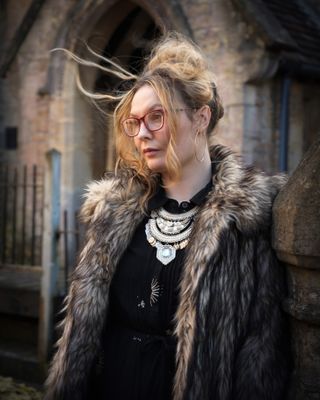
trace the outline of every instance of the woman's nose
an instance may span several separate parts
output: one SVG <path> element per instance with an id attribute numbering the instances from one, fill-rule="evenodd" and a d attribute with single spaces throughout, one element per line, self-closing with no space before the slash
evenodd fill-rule
<path id="1" fill-rule="evenodd" d="M 152 134 L 148 129 L 143 121 L 141 121 L 140 124 L 139 132 L 137 136 L 138 137 L 141 139 L 147 139 L 151 137 L 152 135 Z"/>

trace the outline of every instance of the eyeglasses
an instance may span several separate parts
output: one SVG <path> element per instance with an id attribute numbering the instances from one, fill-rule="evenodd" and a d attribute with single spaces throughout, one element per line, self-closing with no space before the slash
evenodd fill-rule
<path id="1" fill-rule="evenodd" d="M 140 130 L 141 125 L 141 121 L 143 121 L 146 128 L 151 132 L 158 131 L 163 127 L 164 123 L 164 115 L 165 115 L 164 111 L 159 109 L 160 110 L 153 110 L 147 113 L 143 116 L 139 118 L 135 117 L 131 117 L 127 118 L 122 121 L 122 126 L 125 134 L 130 137 L 134 137 L 138 135 Z M 194 110 L 197 108 L 180 108 L 174 110 L 177 112 L 188 110 Z"/>
<path id="2" fill-rule="evenodd" d="M 124 120 L 122 122 L 124 133 L 130 137 L 138 136 L 140 130 L 141 122 L 142 120 L 145 126 L 149 131 L 153 132 L 159 130 L 163 127 L 164 123 L 164 110 L 152 110 L 140 118 L 132 117 L 127 118 Z"/>

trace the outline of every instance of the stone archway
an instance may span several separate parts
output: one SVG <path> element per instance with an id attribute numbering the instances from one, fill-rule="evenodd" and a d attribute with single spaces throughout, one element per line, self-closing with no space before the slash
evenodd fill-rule
<path id="1" fill-rule="evenodd" d="M 107 13 L 116 17 L 120 16 L 118 24 L 111 33 L 106 33 L 104 27 L 105 16 L 101 17 L 88 39 L 89 46 L 95 49 L 98 53 L 117 60 L 124 68 L 136 73 L 142 68 L 142 59 L 148 55 L 150 42 L 160 35 L 161 32 L 150 15 L 143 9 L 133 3 L 126 2 L 127 8 L 125 14 L 123 10 L 122 1 L 112 7 Z M 92 177 L 98 180 L 106 170 L 113 170 L 115 159 L 114 142 L 111 117 L 112 109 L 108 104 L 99 104 L 99 108 L 95 107 L 91 108 L 92 134 L 90 142 Z M 81 67 L 81 76 L 88 86 L 90 91 L 99 93 L 106 92 L 110 93 L 116 91 L 121 81 L 110 74 L 105 74 L 98 70 L 93 71 L 85 67 Z"/>
<path id="2" fill-rule="evenodd" d="M 99 132 L 95 146 L 92 141 L 98 131 L 102 131 L 101 127 L 108 125 L 102 116 L 92 112 L 92 104 L 80 94 L 75 81 L 76 72 L 78 67 L 61 52 L 51 53 L 50 66 L 47 79 L 47 84 L 44 90 L 50 97 L 48 129 L 51 134 L 49 146 L 57 148 L 62 154 L 62 208 L 66 205 L 73 210 L 79 208 L 84 187 L 89 180 L 100 177 L 104 170 L 112 165 L 112 143 L 109 143 L 110 137 L 104 132 L 105 137 Z M 141 39 L 145 36 L 152 37 L 152 30 L 163 31 L 167 29 L 175 29 L 192 37 L 192 32 L 189 24 L 178 1 L 159 0 L 156 5 L 144 0 L 107 0 L 98 3 L 91 0 L 87 0 L 71 6 L 57 35 L 54 47 L 62 47 L 81 55 L 84 42 L 88 42 L 99 52 L 107 51 L 112 56 L 121 57 L 125 65 L 130 65 L 135 52 L 141 52 Z M 81 71 L 84 84 L 89 91 L 99 87 L 99 80 L 98 71 L 88 68 Z M 98 147 L 100 153 L 96 162 L 94 154 Z M 105 155 L 100 149 L 107 148 Z M 130 55 L 126 60 L 124 55 Z"/>

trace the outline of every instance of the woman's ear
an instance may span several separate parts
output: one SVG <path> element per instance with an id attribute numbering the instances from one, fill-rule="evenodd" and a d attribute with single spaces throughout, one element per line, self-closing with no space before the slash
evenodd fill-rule
<path id="1" fill-rule="evenodd" d="M 209 125 L 211 117 L 211 111 L 209 106 L 208 105 L 204 105 L 198 110 L 197 111 L 197 127 L 201 132 L 206 131 Z"/>

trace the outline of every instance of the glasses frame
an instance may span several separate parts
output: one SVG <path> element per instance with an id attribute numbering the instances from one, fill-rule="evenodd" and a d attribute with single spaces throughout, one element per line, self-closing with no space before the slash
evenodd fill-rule
<path id="1" fill-rule="evenodd" d="M 165 111 L 161 109 L 157 109 L 149 111 L 141 117 L 140 118 L 136 117 L 131 117 L 124 119 L 121 123 L 124 133 L 129 137 L 135 137 L 139 134 L 141 126 L 141 122 L 142 120 L 144 124 L 148 131 L 153 132 L 157 131 L 163 128 L 165 117 Z M 160 127 L 156 129 L 150 129 L 148 125 L 145 121 L 145 117 L 151 113 L 153 113 L 154 112 L 159 112 L 163 115 L 162 123 L 161 127 Z M 128 119 L 133 119 L 138 121 L 139 125 L 139 128 L 136 134 L 132 135 L 128 134 L 126 130 L 124 125 L 127 120 L 130 120 Z M 176 112 L 180 112 L 188 110 L 195 110 L 199 109 L 195 107 L 193 108 L 179 108 L 173 110 Z"/>
<path id="2" fill-rule="evenodd" d="M 130 117 L 123 120 L 121 124 L 122 124 L 123 130 L 125 134 L 129 137 L 134 137 L 138 135 L 140 131 L 141 126 L 141 122 L 142 120 L 144 124 L 148 131 L 153 132 L 160 130 L 163 127 L 164 123 L 164 118 L 165 114 L 164 110 L 160 109 L 153 109 L 155 110 L 148 111 L 146 114 L 139 118 L 137 117 Z M 145 117 L 154 112 L 157 112 L 162 114 L 162 123 L 160 127 L 156 129 L 150 129 L 148 125 L 145 120 Z M 130 120 L 134 120 L 133 119 L 138 121 L 139 127 L 139 128 L 136 134 L 134 135 L 132 135 L 128 134 L 126 130 L 124 125 L 126 121 Z"/>

